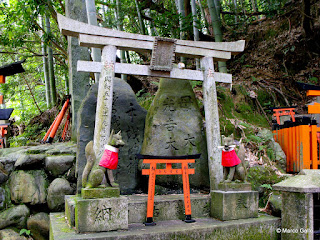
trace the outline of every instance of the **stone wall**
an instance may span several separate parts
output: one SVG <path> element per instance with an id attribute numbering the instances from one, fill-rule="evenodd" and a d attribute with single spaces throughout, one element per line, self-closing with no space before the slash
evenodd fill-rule
<path id="1" fill-rule="evenodd" d="M 59 212 L 64 210 L 64 195 L 75 194 L 76 184 L 75 173 L 76 149 L 76 145 L 71 143 L 58 143 L 56 144 L 48 144 L 31 147 L 26 147 L 2 149 L 0 153 L 0 239 L 4 239 L 9 236 L 14 236 L 15 232 L 1 229 L 9 228 L 26 229 L 30 229 L 33 239 L 48 239 L 49 233 L 49 212 Z"/>

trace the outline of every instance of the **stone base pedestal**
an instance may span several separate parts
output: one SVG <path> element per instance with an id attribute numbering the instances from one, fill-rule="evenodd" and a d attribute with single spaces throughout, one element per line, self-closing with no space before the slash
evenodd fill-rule
<path id="1" fill-rule="evenodd" d="M 211 191 L 211 216 L 224 221 L 228 220 L 243 219 L 250 218 L 254 218 L 258 217 L 258 192 L 254 191 Z"/>
<path id="2" fill-rule="evenodd" d="M 225 191 L 251 191 L 252 189 L 251 184 L 249 183 L 239 183 L 233 182 L 225 183 L 227 182 L 223 182 L 218 184 L 218 190 Z"/>
<path id="3" fill-rule="evenodd" d="M 75 202 L 75 225 L 77 233 L 90 232 L 100 232 L 116 230 L 124 229 L 128 229 L 128 201 L 127 197 L 122 196 L 118 197 L 108 198 L 90 199 L 86 199 L 79 197 L 74 198 Z"/>
<path id="4" fill-rule="evenodd" d="M 92 199 L 103 198 L 120 197 L 120 188 L 116 187 L 106 187 L 102 188 L 82 188 L 81 191 L 81 197 L 84 199 Z"/>

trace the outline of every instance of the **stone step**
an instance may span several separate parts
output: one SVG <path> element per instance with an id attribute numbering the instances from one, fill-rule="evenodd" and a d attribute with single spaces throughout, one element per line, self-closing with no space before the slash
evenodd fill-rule
<path id="1" fill-rule="evenodd" d="M 256 239 L 263 240 L 280 239 L 280 234 L 276 233 L 276 229 L 280 227 L 280 218 L 265 215 L 261 215 L 257 218 L 253 218 L 227 221 L 221 221 L 210 218 L 195 218 L 196 222 L 194 223 L 186 223 L 180 220 L 158 221 L 156 226 L 145 226 L 141 223 L 135 223 L 129 224 L 129 229 L 127 230 L 93 233 L 77 234 L 74 229 L 71 229 L 66 222 L 64 213 L 50 213 L 50 240 L 75 240 L 88 239 L 97 240 L 120 239 L 141 240 L 145 239 L 149 240 L 158 239 L 209 239 L 220 240 Z"/>
<path id="2" fill-rule="evenodd" d="M 181 219 L 182 221 L 185 217 L 184 208 L 184 198 L 183 194 L 173 194 L 169 195 L 161 195 L 155 196 L 154 205 L 154 221 L 175 220 Z M 129 223 L 142 223 L 146 220 L 147 204 L 147 194 L 141 194 L 139 195 L 128 195 L 128 218 Z M 210 209 L 210 195 L 202 194 L 191 194 L 190 197 L 191 201 L 192 217 L 199 218 L 209 217 Z M 70 225 L 73 226 L 75 225 L 75 208 L 74 210 L 75 200 L 79 197 L 72 195 L 68 195 L 65 197 L 66 207 L 66 216 Z"/>

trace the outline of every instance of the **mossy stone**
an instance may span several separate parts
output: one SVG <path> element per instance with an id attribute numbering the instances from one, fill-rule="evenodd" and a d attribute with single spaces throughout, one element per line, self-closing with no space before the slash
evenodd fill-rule
<path id="1" fill-rule="evenodd" d="M 150 107 L 146 118 L 144 138 L 141 153 L 146 155 L 163 156 L 168 156 L 189 155 L 201 153 L 201 157 L 191 166 L 195 168 L 195 174 L 190 176 L 190 185 L 196 187 L 205 186 L 209 186 L 208 166 L 207 155 L 206 141 L 203 129 L 202 117 L 193 90 L 188 80 L 163 79 L 160 80 L 159 89 Z M 178 175 L 171 176 L 157 176 L 156 181 L 158 185 L 167 186 L 182 183 Z"/>
<path id="2" fill-rule="evenodd" d="M 116 187 L 104 187 L 100 188 L 82 188 L 81 191 L 81 197 L 84 199 L 90 199 L 103 198 L 120 197 L 120 189 Z"/>

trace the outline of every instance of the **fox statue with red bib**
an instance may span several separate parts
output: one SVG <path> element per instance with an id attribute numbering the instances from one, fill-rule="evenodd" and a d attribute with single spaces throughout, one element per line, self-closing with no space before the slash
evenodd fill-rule
<path id="1" fill-rule="evenodd" d="M 229 183 L 227 182 L 236 181 L 241 181 L 245 182 L 246 180 L 247 171 L 244 162 L 245 154 L 245 150 L 242 144 L 240 144 L 240 147 L 236 154 L 235 148 L 236 146 L 233 134 L 232 134 L 228 137 L 226 137 L 222 135 L 222 145 L 224 145 L 219 148 L 222 148 L 222 163 L 224 175 L 224 182 Z"/>
<path id="2" fill-rule="evenodd" d="M 114 181 L 112 170 L 117 168 L 118 162 L 118 151 L 119 147 L 124 146 L 124 141 L 122 140 L 121 131 L 114 135 L 114 130 L 112 130 L 108 142 L 105 146 L 104 152 L 101 158 L 99 159 L 96 158 L 93 148 L 93 141 L 90 141 L 87 145 L 85 149 L 86 159 L 87 159 L 87 163 L 84 169 L 82 177 L 82 188 L 95 188 L 101 186 L 104 176 L 105 176 L 108 184 L 112 187 L 119 187 Z"/>

